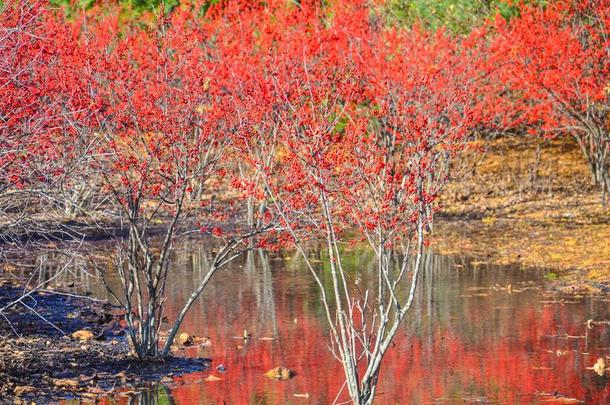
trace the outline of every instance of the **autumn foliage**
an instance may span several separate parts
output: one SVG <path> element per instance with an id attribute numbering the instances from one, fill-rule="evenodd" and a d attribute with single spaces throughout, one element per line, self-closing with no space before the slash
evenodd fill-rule
<path id="1" fill-rule="evenodd" d="M 605 1 L 556 1 L 544 7 L 518 4 L 518 14 L 509 20 L 499 15 L 465 36 L 455 36 L 441 29 L 433 31 L 416 24 L 410 29 L 389 26 L 379 9 L 365 1 L 238 1 L 202 2 L 186 1 L 169 13 L 162 9 L 138 22 L 124 20 L 114 2 L 102 2 L 71 17 L 43 2 L 4 1 L 0 24 L 0 222 L 20 210 L 50 214 L 52 207 L 69 217 L 94 218 L 121 224 L 128 232 L 117 266 L 125 289 L 115 296 L 126 308 L 132 339 L 142 357 L 157 354 L 170 254 L 176 237 L 197 230 L 222 241 L 208 276 L 232 259 L 253 248 L 296 248 L 304 253 L 308 242 L 325 242 L 330 266 L 343 290 L 335 288 L 336 308 L 326 307 L 331 325 L 335 310 L 352 328 L 348 338 L 335 335 L 335 350 L 358 359 L 345 371 L 365 380 L 352 394 L 372 402 L 377 376 L 369 376 L 370 367 L 382 358 L 394 332 L 358 336 L 366 324 L 394 319 L 399 323 L 413 299 L 393 292 L 404 279 L 416 285 L 420 254 L 427 242 L 438 197 L 449 180 L 451 163 L 467 148 L 471 134 L 482 129 L 511 130 L 534 136 L 573 136 L 578 140 L 605 201 L 610 191 L 609 40 L 610 6 Z M 365 312 L 368 295 L 351 292 L 341 270 L 341 244 L 367 242 L 379 257 L 379 284 L 375 302 L 383 303 L 377 315 Z M 396 250 L 407 257 L 394 278 L 388 277 Z M 35 204 L 15 204 L 15 194 L 36 195 Z M 153 246 L 152 237 L 154 227 L 162 227 L 160 246 Z M 195 300 L 210 279 L 206 277 L 193 294 Z"/>
<path id="2" fill-rule="evenodd" d="M 594 183 L 601 188 L 602 204 L 606 202 L 610 188 L 609 172 L 610 168 L 610 106 L 610 41 L 607 28 L 610 24 L 610 3 L 602 1 L 585 0 L 573 2 L 552 2 L 545 8 L 524 6 L 519 17 L 507 22 L 500 18 L 489 25 L 491 41 L 487 56 L 490 64 L 499 67 L 491 72 L 491 84 L 495 89 L 490 93 L 501 95 L 496 106 L 500 111 L 501 124 L 505 127 L 519 127 L 536 136 L 553 137 L 566 135 L 574 137 L 581 148 L 589 166 Z"/>
<path id="3" fill-rule="evenodd" d="M 3 192 L 35 188 L 63 177 L 54 191 L 54 205 L 67 205 L 65 212 L 83 211 L 93 192 L 140 188 L 144 198 L 154 199 L 183 186 L 201 195 L 205 181 L 196 171 L 219 159 L 218 150 L 226 151 L 239 165 L 221 159 L 242 196 L 262 198 L 256 164 L 278 172 L 273 181 L 290 180 L 284 186 L 297 189 L 314 183 L 298 176 L 282 176 L 279 172 L 293 169 L 287 149 L 305 147 L 309 158 L 329 159 L 356 175 L 358 162 L 367 162 L 365 170 L 379 170 L 385 164 L 371 133 L 392 132 L 410 146 L 404 158 L 422 160 L 417 165 L 435 165 L 418 153 L 438 147 L 453 154 L 472 127 L 521 128 L 540 136 L 572 135 L 577 139 L 590 165 L 594 181 L 607 193 L 608 175 L 608 37 L 605 33 L 610 18 L 607 4 L 598 1 L 556 2 L 545 8 L 522 5 L 518 16 L 508 20 L 500 16 L 463 38 L 419 28 L 397 29 L 385 26 L 382 16 L 364 2 L 339 1 L 322 7 L 314 1 L 291 5 L 281 1 L 262 3 L 227 1 L 206 8 L 204 16 L 198 2 L 186 2 L 168 15 L 161 13 L 139 25 L 123 21 L 111 3 L 101 3 L 78 18 L 69 18 L 39 2 L 8 2 L 3 5 L 1 43 L 2 147 L 0 165 Z M 174 164 L 185 166 L 180 179 L 165 176 Z M 334 173 L 346 189 L 362 189 L 340 173 Z M 424 197 L 431 202 L 439 191 L 432 185 Z M 391 221 L 387 211 L 373 214 Z M 350 158 L 340 165 L 339 153 Z M 392 192 L 386 189 L 384 198 L 391 199 Z M 434 176 L 445 177 L 434 168 Z"/>

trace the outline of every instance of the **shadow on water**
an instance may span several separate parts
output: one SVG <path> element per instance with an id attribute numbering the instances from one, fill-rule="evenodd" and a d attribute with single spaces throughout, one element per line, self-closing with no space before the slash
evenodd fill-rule
<path id="1" fill-rule="evenodd" d="M 608 297 L 565 297 L 544 293 L 544 272 L 524 271 L 517 267 L 477 266 L 464 259 L 431 255 L 427 257 L 427 269 L 420 283 L 416 305 L 382 368 L 381 383 L 377 404 L 484 403 L 518 404 L 545 403 L 554 398 L 575 398 L 588 403 L 606 403 L 609 399 L 607 377 L 600 377 L 588 369 L 599 357 L 610 356 L 610 331 L 608 325 L 597 325 L 588 330 L 586 321 L 610 319 Z M 195 373 L 176 378 L 175 383 L 144 390 L 134 395 L 102 399 L 102 404 L 281 404 L 298 403 L 325 404 L 334 402 L 343 383 L 342 369 L 329 352 L 326 323 L 315 284 L 296 256 L 288 251 L 278 255 L 254 252 L 217 275 L 184 322 L 182 331 L 209 339 L 210 344 L 182 349 L 177 355 L 210 357 L 214 360 L 212 371 Z M 174 256 L 166 313 L 170 318 L 179 310 L 195 282 L 207 268 L 210 247 L 200 240 L 189 240 L 180 245 Z M 370 252 L 354 250 L 346 255 L 355 288 L 362 288 L 372 282 L 368 276 L 374 261 Z M 61 282 L 75 281 L 74 291 L 106 298 L 105 292 L 95 275 L 75 271 Z M 296 377 L 284 382 L 269 381 L 263 374 L 275 366 L 286 366 L 296 372 Z M 323 272 L 324 260 L 319 257 L 318 266 Z M 227 369 L 222 373 L 215 368 L 221 364 Z M 245 330 L 253 337 L 243 340 Z M 210 382 L 210 375 L 219 378 Z"/>

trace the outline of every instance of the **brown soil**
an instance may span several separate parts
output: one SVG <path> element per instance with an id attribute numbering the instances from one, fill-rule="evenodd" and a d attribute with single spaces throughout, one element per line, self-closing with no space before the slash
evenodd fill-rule
<path id="1" fill-rule="evenodd" d="M 29 296 L 23 303 L 34 309 L 50 323 L 43 320 L 23 305 L 18 304 L 3 312 L 6 317 L 0 320 L 0 403 L 45 403 L 65 399 L 93 400 L 101 396 L 120 396 L 131 395 L 156 383 L 180 384 L 179 375 L 208 368 L 209 360 L 171 357 L 163 361 L 141 361 L 132 356 L 119 321 L 121 313 L 106 303 L 51 293 L 37 292 Z M 0 309 L 23 293 L 23 289 L 0 279 Z M 85 341 L 72 338 L 71 333 L 80 330 L 91 331 L 94 338 Z"/>
<path id="2" fill-rule="evenodd" d="M 577 145 L 569 140 L 543 141 L 520 137 L 507 137 L 488 142 L 469 153 L 466 161 L 455 173 L 456 181 L 451 184 L 442 199 L 442 209 L 435 225 L 433 245 L 440 254 L 470 254 L 481 262 L 499 264 L 519 263 L 524 267 L 552 270 L 551 279 L 558 275 L 560 283 L 570 288 L 610 291 L 610 208 L 601 206 L 599 191 L 591 183 L 588 169 Z"/>

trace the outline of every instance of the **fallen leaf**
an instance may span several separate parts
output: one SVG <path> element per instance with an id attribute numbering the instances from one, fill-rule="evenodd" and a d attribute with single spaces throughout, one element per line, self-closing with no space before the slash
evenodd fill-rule
<path id="1" fill-rule="evenodd" d="M 598 358 L 597 362 L 594 364 L 593 369 L 597 375 L 602 376 L 605 374 L 606 368 L 605 362 L 603 358 Z"/>
<path id="2" fill-rule="evenodd" d="M 266 373 L 265 374 L 266 377 L 279 381 L 284 381 L 289 379 L 293 377 L 294 376 L 294 372 L 288 368 L 279 366 L 274 368 L 270 370 Z"/>
<path id="3" fill-rule="evenodd" d="M 127 376 L 125 372 L 123 371 L 120 372 L 114 375 L 115 378 L 118 378 L 122 380 L 126 380 L 127 378 Z"/>
<path id="4" fill-rule="evenodd" d="M 87 392 L 91 394 L 99 395 L 103 395 L 107 394 L 107 391 L 104 390 L 98 386 L 92 386 L 87 389 Z"/>
<path id="5" fill-rule="evenodd" d="M 489 224 L 489 225 L 493 224 L 498 220 L 494 217 L 485 217 L 480 221 L 484 224 Z"/>
<path id="6" fill-rule="evenodd" d="M 86 398 L 92 399 L 96 399 L 98 396 L 99 395 L 95 393 L 91 393 L 85 392 L 87 393 L 80 393 L 80 396 Z"/>
<path id="7" fill-rule="evenodd" d="M 82 375 L 79 376 L 79 380 L 82 382 L 88 382 L 93 380 L 97 378 L 97 373 L 96 375 L 95 373 L 90 376 Z"/>
<path id="8" fill-rule="evenodd" d="M 568 352 L 566 351 L 557 350 L 555 353 L 557 357 L 561 357 L 560 356 L 568 354 Z"/>
<path id="9" fill-rule="evenodd" d="M 37 390 L 32 386 L 16 386 L 14 390 L 14 394 L 17 396 L 19 396 L 35 392 Z"/>
<path id="10" fill-rule="evenodd" d="M 575 398 L 571 398 L 557 393 L 553 394 L 547 393 L 540 393 L 536 395 L 538 395 L 546 398 L 541 399 L 541 402 L 550 402 L 556 404 L 570 404 L 583 403 L 585 402 Z"/>
<path id="11" fill-rule="evenodd" d="M 209 376 L 203 379 L 208 382 L 213 382 L 222 380 L 222 379 L 213 375 L 209 375 Z"/>
<path id="12" fill-rule="evenodd" d="M 71 334 L 72 338 L 82 341 L 87 341 L 92 340 L 94 336 L 92 332 L 87 330 L 79 330 Z"/>
<path id="13" fill-rule="evenodd" d="M 575 398 L 563 397 L 553 397 L 551 398 L 543 399 L 542 402 L 551 402 L 555 404 L 577 404 L 584 403 L 584 401 L 579 400 Z"/>
<path id="14" fill-rule="evenodd" d="M 192 336 L 187 333 L 181 333 L 178 337 L 177 342 L 178 340 L 178 343 L 185 346 L 189 346 L 193 344 L 194 339 L 193 336 Z"/>
<path id="15" fill-rule="evenodd" d="M 77 380 L 69 379 L 55 379 L 54 381 L 53 379 L 53 383 L 56 387 L 63 388 L 75 388 L 79 386 L 79 382 Z"/>
<path id="16" fill-rule="evenodd" d="M 202 337 L 204 338 L 201 338 L 200 346 L 205 347 L 210 346 L 212 345 L 212 341 L 207 337 Z"/>

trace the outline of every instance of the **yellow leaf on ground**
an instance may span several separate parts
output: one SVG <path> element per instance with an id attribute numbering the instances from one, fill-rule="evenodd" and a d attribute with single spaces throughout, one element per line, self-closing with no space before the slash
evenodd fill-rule
<path id="1" fill-rule="evenodd" d="M 483 224 L 493 224 L 498 220 L 494 217 L 485 217 L 481 220 Z"/>
<path id="2" fill-rule="evenodd" d="M 83 341 L 87 341 L 92 340 L 94 336 L 92 332 L 87 330 L 79 330 L 75 332 L 70 335 L 75 339 Z"/>
<path id="3" fill-rule="evenodd" d="M 79 386 L 79 382 L 77 380 L 69 379 L 57 379 L 53 381 L 53 383 L 56 387 L 63 388 L 75 388 Z"/>
<path id="4" fill-rule="evenodd" d="M 16 386 L 14 390 L 14 394 L 15 396 L 19 396 L 35 392 L 37 390 L 32 386 Z"/>

